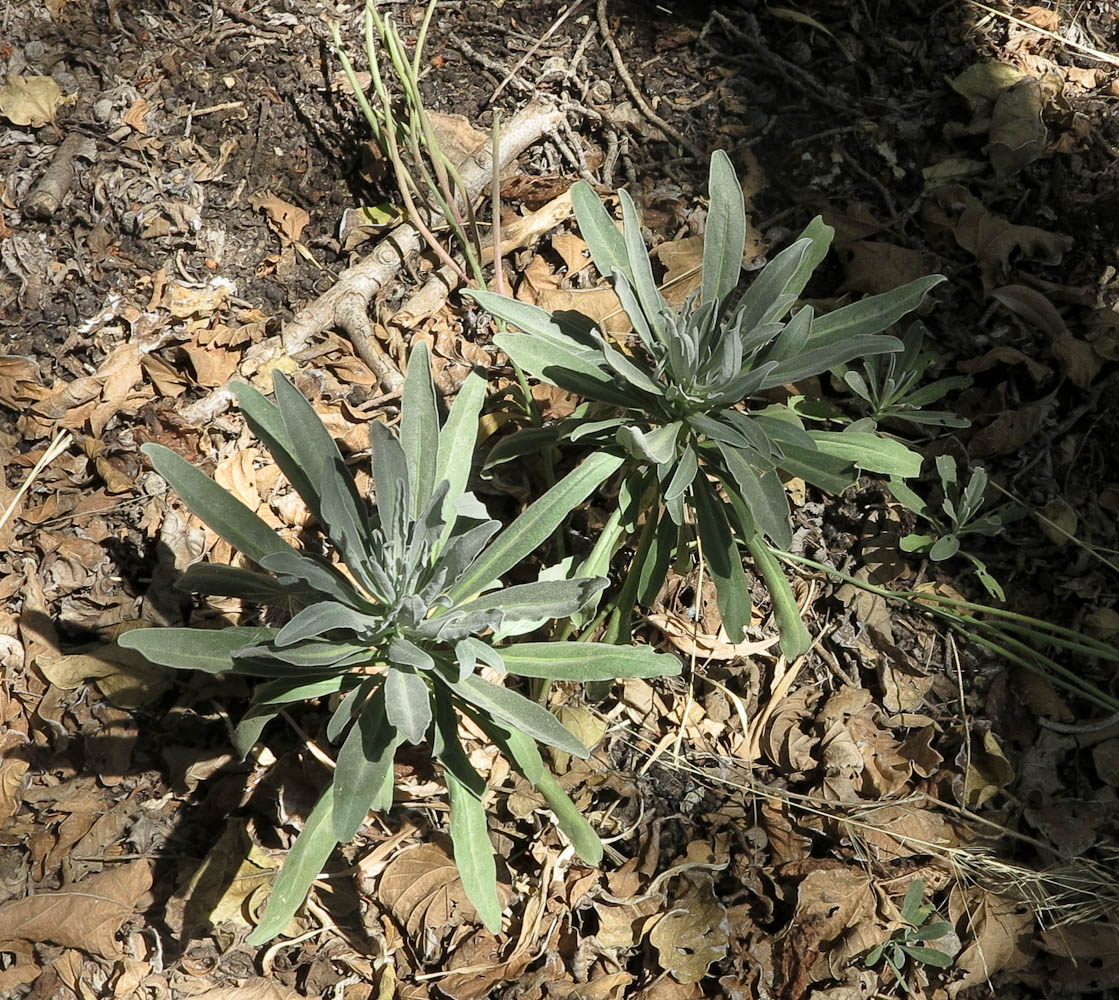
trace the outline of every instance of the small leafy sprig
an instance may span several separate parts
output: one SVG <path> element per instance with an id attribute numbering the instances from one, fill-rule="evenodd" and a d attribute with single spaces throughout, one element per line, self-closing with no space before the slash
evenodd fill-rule
<path id="1" fill-rule="evenodd" d="M 449 828 L 464 888 L 486 926 L 496 933 L 502 920 L 484 805 L 485 782 L 470 764 L 458 733 L 459 715 L 473 722 L 544 797 L 581 858 L 593 865 L 602 858 L 602 842 L 544 764 L 537 741 L 582 758 L 589 750 L 545 708 L 479 673 L 480 668 L 546 680 L 596 681 L 677 673 L 679 661 L 646 647 L 591 646 L 563 641 L 495 645 L 494 633 L 505 627 L 575 614 L 602 591 L 608 581 L 600 577 L 501 586 L 501 577 L 553 535 L 567 515 L 622 464 L 619 456 L 591 455 L 503 529 L 466 488 L 486 384 L 479 375 L 468 376 L 441 428 L 426 346 L 413 348 L 403 391 L 399 438 L 380 422 L 370 424 L 375 507 L 364 502 L 336 445 L 307 400 L 279 373 L 274 378 L 275 406 L 248 385 L 234 388 L 247 422 L 265 444 L 336 550 L 339 563 L 293 548 L 242 503 L 168 448 L 149 444 L 142 449 L 193 512 L 263 571 L 206 563 L 191 567 L 178 584 L 188 590 L 243 599 L 281 609 L 291 618 L 280 627 L 158 628 L 130 631 L 118 641 L 159 665 L 264 678 L 235 732 L 236 747 L 245 755 L 285 704 L 331 696 L 341 698 L 325 730 L 330 741 L 341 741 L 334 774 L 293 845 L 250 943 L 264 943 L 285 928 L 336 845 L 354 837 L 370 810 L 388 810 L 392 803 L 394 754 L 403 743 L 427 743 L 443 767 L 450 800 Z"/>
<path id="2" fill-rule="evenodd" d="M 936 563 L 960 555 L 971 563 L 979 580 L 990 595 L 1000 601 L 1005 600 L 1005 593 L 1001 585 L 991 574 L 983 561 L 973 554 L 962 550 L 962 539 L 969 535 L 993 536 L 999 534 L 1008 522 L 1022 515 L 1017 505 L 1007 504 L 980 517 L 989 476 L 983 467 L 974 467 L 966 485 L 961 488 L 956 461 L 951 455 L 940 455 L 934 460 L 942 492 L 939 514 L 904 482 L 892 479 L 888 486 L 893 496 L 908 509 L 932 525 L 935 533 L 910 533 L 901 538 L 899 546 L 904 552 L 920 553 Z"/>
<path id="3" fill-rule="evenodd" d="M 854 483 L 859 468 L 904 478 L 918 474 L 920 459 L 900 443 L 870 431 L 807 431 L 788 405 L 748 406 L 751 397 L 864 357 L 902 350 L 902 343 L 882 332 L 916 307 L 943 276 L 933 275 L 818 317 L 808 304 L 787 317 L 828 248 L 834 232 L 817 217 L 796 241 L 772 260 L 736 302 L 747 226 L 742 191 L 728 156 L 719 150 L 710 161 L 710 201 L 700 289 L 678 310 L 669 306 L 657 287 L 634 204 L 626 191 L 619 192 L 624 228 L 621 234 L 591 187 L 581 182 L 571 190 L 575 213 L 599 272 L 611 282 L 636 333 L 636 343 L 614 344 L 589 318 L 573 312 L 548 313 L 537 307 L 483 291 L 466 292 L 490 312 L 524 332 L 500 334 L 494 340 L 521 370 L 589 401 L 570 417 L 544 428 L 528 428 L 494 447 L 491 464 L 532 453 L 563 440 L 624 458 L 622 524 L 631 531 L 644 524 L 608 637 L 626 639 L 633 606 L 652 602 L 674 556 L 695 537 L 716 588 L 719 611 L 729 637 L 739 642 L 751 617 L 750 587 L 737 546 L 744 544 L 769 589 L 786 656 L 800 655 L 810 643 L 789 583 L 765 540 L 784 550 L 792 544 L 792 528 L 782 475 L 797 476 L 833 494 Z"/>
<path id="4" fill-rule="evenodd" d="M 926 409 L 950 393 L 965 388 L 972 383 L 968 376 L 950 376 L 920 385 L 927 371 L 937 359 L 935 354 L 921 350 L 925 334 L 922 324 L 914 323 L 902 338 L 903 351 L 884 355 L 875 355 L 863 359 L 860 370 L 850 367 L 835 372 L 854 396 L 862 415 L 860 429 L 873 428 L 884 422 L 897 421 L 927 426 L 962 428 L 971 422 L 948 411 Z"/>
<path id="5" fill-rule="evenodd" d="M 910 884 L 903 902 L 901 918 L 907 926 L 898 929 L 888 939 L 869 951 L 865 958 L 866 965 L 872 967 L 884 959 L 895 975 L 896 981 L 903 992 L 910 992 L 904 974 L 905 966 L 909 960 L 937 968 L 949 968 L 953 963 L 953 957 L 942 950 L 925 946 L 925 942 L 943 938 L 952 933 L 952 925 L 943 921 L 928 922 L 935 915 L 934 906 L 922 902 L 925 889 L 922 879 L 914 879 Z"/>

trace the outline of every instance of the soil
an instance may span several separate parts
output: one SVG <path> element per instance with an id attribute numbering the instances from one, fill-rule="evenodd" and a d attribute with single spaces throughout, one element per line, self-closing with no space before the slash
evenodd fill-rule
<path id="1" fill-rule="evenodd" d="M 493 837 L 510 870 L 506 934 L 486 935 L 451 883 L 415 898 L 398 885 L 408 848 L 439 851 L 446 818 L 439 776 L 420 751 L 397 759 L 397 807 L 341 850 L 285 943 L 260 950 L 244 944 L 273 873 L 324 781 L 326 705 L 299 710 L 242 763 L 227 740 L 248 689 L 221 678 L 151 675 L 106 653 L 120 628 L 208 621 L 240 609 L 197 605 L 170 585 L 193 560 L 229 561 L 232 552 L 170 496 L 138 448 L 166 443 L 294 535 L 271 467 L 224 392 L 231 378 L 267 387 L 272 368 L 289 371 L 351 454 L 366 450 L 368 421 L 396 415 L 400 368 L 415 337 L 432 344 L 440 388 L 452 393 L 471 365 L 487 365 L 500 388 L 511 381 L 484 318 L 455 295 L 407 324 L 397 312 L 438 261 L 412 253 L 367 305 L 376 345 L 329 321 L 292 357 L 281 335 L 368 254 L 390 227 L 345 228 L 362 205 L 399 212 L 399 196 L 337 66 L 327 22 L 337 20 L 351 55 L 361 52 L 361 4 L 47 0 L 3 9 L 0 159 L 0 510 L 0 639 L 0 995 L 16 997 L 514 997 L 842 997 L 899 994 L 898 976 L 866 955 L 904 927 L 898 908 L 915 879 L 951 929 L 947 969 L 903 958 L 908 990 L 932 997 L 1070 995 L 1119 988 L 1115 856 L 1119 724 L 1094 724 L 1118 694 L 1114 664 L 1083 648 L 1056 654 L 1057 665 L 1102 691 L 1100 705 L 1072 695 L 1028 653 L 1005 657 L 913 606 L 900 608 L 810 569 L 796 583 L 820 646 L 782 688 L 783 661 L 719 641 L 710 603 L 698 602 L 712 644 L 686 682 L 622 687 L 596 706 L 612 723 L 592 763 L 563 777 L 612 845 L 601 872 L 573 862 L 527 784 L 492 771 Z M 1115 644 L 1119 410 L 1119 14 L 1110 3 L 762 3 L 445 1 L 438 6 L 424 52 L 422 91 L 428 109 L 460 116 L 485 135 L 536 99 L 560 108 L 561 125 L 531 144 L 502 177 L 503 225 L 550 203 L 584 175 L 606 199 L 623 184 L 641 208 L 647 243 L 664 248 L 703 231 L 709 153 L 725 148 L 740 173 L 750 217 L 746 279 L 820 214 L 836 229 L 835 248 L 807 291 L 820 310 L 934 271 L 948 276 L 921 313 L 934 376 L 972 375 L 972 384 L 935 404 L 971 419 L 969 428 L 908 433 L 929 459 L 921 489 L 934 490 L 936 454 L 979 465 L 1031 513 L 967 546 L 1006 590 L 994 603 L 965 559 L 937 563 L 897 553 L 897 537 L 921 526 L 871 477 L 841 498 L 794 490 L 800 553 L 889 587 L 990 603 Z M 544 273 L 565 281 L 561 235 L 576 231 L 568 213 L 551 232 L 504 258 L 505 282 L 520 290 Z M 642 639 L 664 644 L 706 591 L 685 574 L 663 593 Z M 510 511 L 527 498 L 531 473 L 517 468 L 478 485 L 489 503 Z M 380 5 L 413 44 L 425 5 L 395 0 Z M 571 401 L 540 388 L 545 416 L 559 416 Z M 750 724 L 771 711 L 757 756 L 749 753 Z M 584 710 L 580 690 L 557 693 L 569 711 Z M 600 512 L 592 506 L 576 525 L 593 536 Z M 848 406 L 837 379 L 818 391 Z"/>

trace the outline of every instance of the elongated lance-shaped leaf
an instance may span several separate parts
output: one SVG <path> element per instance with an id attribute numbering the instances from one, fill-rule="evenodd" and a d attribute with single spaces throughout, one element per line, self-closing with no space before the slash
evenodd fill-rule
<path id="1" fill-rule="evenodd" d="M 807 482 L 827 492 L 834 494 L 841 493 L 857 481 L 858 476 L 853 463 L 843 458 L 824 453 L 815 448 L 804 448 L 795 445 L 783 444 L 782 449 L 784 453 L 778 461 L 779 468 L 786 473 L 803 479 Z"/>
<path id="2" fill-rule="evenodd" d="M 444 617 L 450 618 L 493 609 L 502 611 L 504 622 L 533 621 L 564 618 L 576 613 L 607 587 L 608 580 L 601 577 L 542 581 L 503 588 L 456 607 Z"/>
<path id="3" fill-rule="evenodd" d="M 161 445 L 150 443 L 142 446 L 141 450 L 151 461 L 155 469 L 179 494 L 190 509 L 218 534 L 240 552 L 257 562 L 267 555 L 282 551 L 295 551 L 271 527 L 246 506 L 203 473 L 171 450 Z"/>
<path id="4" fill-rule="evenodd" d="M 780 635 L 780 649 L 787 659 L 792 660 L 808 651 L 811 645 L 811 638 L 804 623 L 791 586 L 781 566 L 764 540 L 757 534 L 744 539 L 747 548 L 753 558 L 755 566 L 761 574 L 769 592 Z"/>
<path id="5" fill-rule="evenodd" d="M 493 848 L 489 838 L 487 819 L 483 799 L 486 789 L 485 782 L 470 764 L 458 738 L 458 720 L 447 695 L 436 696 L 436 730 L 439 744 L 436 753 L 443 766 L 450 799 L 450 813 L 449 826 L 456 862 L 465 891 L 488 930 L 496 934 L 501 928 L 501 907 L 497 892 L 497 875 Z"/>
<path id="6" fill-rule="evenodd" d="M 137 651 L 154 664 L 181 669 L 192 669 L 214 674 L 232 671 L 235 666 L 233 654 L 245 648 L 270 641 L 278 630 L 270 628 L 234 627 L 216 630 L 172 627 L 160 628 L 133 629 L 118 637 L 117 643 L 120 647 Z"/>
<path id="7" fill-rule="evenodd" d="M 812 248 L 812 241 L 808 239 L 798 239 L 775 257 L 758 273 L 743 295 L 735 311 L 735 322 L 741 330 L 748 333 L 780 319 L 796 299 L 796 294 L 786 291 L 809 259 Z"/>
<path id="8" fill-rule="evenodd" d="M 663 495 L 666 503 L 673 503 L 684 495 L 692 483 L 698 470 L 698 461 L 695 447 L 690 441 L 683 450 L 678 461 L 675 466 L 671 478 L 665 486 Z"/>
<path id="9" fill-rule="evenodd" d="M 812 343 L 837 343 L 859 335 L 877 333 L 887 329 L 905 315 L 918 307 L 930 289 L 947 279 L 942 275 L 934 274 L 919 278 L 888 292 L 868 297 L 815 319 L 812 334 Z"/>
<path id="10" fill-rule="evenodd" d="M 640 341 L 651 355 L 655 355 L 660 346 L 654 335 L 650 322 L 644 314 L 634 291 L 625 275 L 620 272 L 615 272 L 613 279 L 615 292 Z"/>
<path id="11" fill-rule="evenodd" d="M 624 238 L 592 187 L 585 182 L 581 181 L 572 186 L 571 193 L 572 202 L 581 235 L 587 244 L 599 273 L 607 279 L 612 279 L 616 273 L 622 273 L 632 286 L 633 277 L 630 268 Z"/>
<path id="12" fill-rule="evenodd" d="M 370 441 L 372 456 L 372 469 L 382 532 L 393 551 L 401 551 L 407 540 L 399 535 L 404 511 L 411 509 L 410 488 L 410 476 L 405 453 L 400 443 L 386 425 L 379 421 L 371 421 L 370 426 Z M 405 509 L 397 510 L 401 503 Z"/>
<path id="13" fill-rule="evenodd" d="M 320 518 L 328 535 L 341 551 L 356 573 L 366 578 L 361 581 L 368 587 L 370 582 L 362 571 L 367 542 L 366 513 L 337 445 L 310 403 L 285 376 L 276 372 L 273 386 L 281 418 L 295 459 L 315 486 L 321 498 Z"/>
<path id="14" fill-rule="evenodd" d="M 330 601 L 321 601 L 298 612 L 277 634 L 274 641 L 277 646 L 287 646 L 308 638 L 319 637 L 330 631 L 342 630 L 361 635 L 374 633 L 386 627 L 383 618 L 363 614 L 346 605 Z"/>
<path id="15" fill-rule="evenodd" d="M 602 860 L 603 848 L 600 838 L 564 791 L 544 763 L 536 746 L 530 738 L 516 729 L 494 724 L 492 720 L 474 717 L 529 782 L 542 794 L 555 815 L 560 828 L 568 837 L 582 860 L 590 866 L 598 865 Z"/>
<path id="16" fill-rule="evenodd" d="M 465 492 L 469 477 L 477 439 L 480 413 L 485 400 L 486 380 L 473 370 L 460 387 L 446 421 L 439 433 L 435 478 L 436 483 L 446 481 L 449 489 L 442 505 L 445 524 L 440 546 L 445 544 L 454 526 L 454 504 Z"/>
<path id="17" fill-rule="evenodd" d="M 377 652 L 363 644 L 308 639 L 283 647 L 276 647 L 263 644 L 243 647 L 235 652 L 233 659 L 234 672 L 257 676 L 289 676 L 295 674 L 312 672 L 316 669 L 341 669 L 348 666 L 361 665 L 377 661 Z"/>
<path id="18" fill-rule="evenodd" d="M 251 705 L 239 721 L 233 732 L 232 742 L 242 760 L 246 758 L 260 737 L 265 726 L 278 715 L 280 706 L 331 695 L 341 690 L 343 686 L 355 682 L 344 674 L 328 678 L 287 678 L 259 685 L 254 692 Z"/>
<path id="19" fill-rule="evenodd" d="M 628 646 L 573 642 L 521 642 L 502 649 L 503 660 L 509 672 L 520 676 L 563 681 L 600 681 L 628 677 L 647 677 L 677 675 L 680 671 L 680 662 L 675 656 L 658 653 L 648 646 Z"/>
<path id="20" fill-rule="evenodd" d="M 321 521 L 321 497 L 318 484 L 300 464 L 278 407 L 270 402 L 259 392 L 247 384 L 235 382 L 230 385 L 242 413 L 253 432 L 263 441 L 286 478 L 302 499 L 315 518 Z M 273 383 L 284 377 L 278 371 L 273 374 Z"/>
<path id="21" fill-rule="evenodd" d="M 898 441 L 871 433 L 814 431 L 811 435 L 820 451 L 849 461 L 858 468 L 902 479 L 914 478 L 919 475 L 922 462 L 921 456 Z"/>
<path id="22" fill-rule="evenodd" d="M 327 740 L 332 744 L 337 742 L 343 733 L 377 690 L 383 685 L 384 673 L 363 680 L 343 697 L 329 719 L 326 729 Z"/>
<path id="23" fill-rule="evenodd" d="M 800 257 L 798 266 L 786 279 L 782 290 L 784 295 L 795 301 L 800 296 L 815 270 L 826 256 L 834 236 L 834 229 L 817 216 L 806 227 L 798 237 L 798 241 L 807 240 L 809 245 L 806 253 Z M 781 320 L 783 312 L 774 312 L 763 314 L 762 322 L 766 323 Z"/>
<path id="24" fill-rule="evenodd" d="M 659 343 L 665 343 L 668 337 L 663 314 L 670 311 L 660 292 L 654 277 L 636 208 L 627 191 L 621 190 L 619 194 L 623 217 L 623 234 L 629 266 L 627 278 L 631 280 L 633 288 L 652 333 Z"/>
<path id="25" fill-rule="evenodd" d="M 321 484 L 322 500 L 322 517 L 327 533 L 339 550 L 353 575 L 367 591 L 385 601 L 390 595 L 383 593 L 383 574 L 372 556 L 373 540 L 367 512 L 357 494 L 353 480 L 341 459 L 335 458 L 331 463 L 323 463 Z"/>
<path id="26" fill-rule="evenodd" d="M 332 814 L 335 796 L 332 788 L 328 787 L 317 802 L 291 849 L 276 880 L 261 921 L 246 940 L 254 946 L 265 944 L 285 929 L 291 919 L 305 900 L 312 884 L 319 875 L 339 840 L 334 834 Z"/>
<path id="27" fill-rule="evenodd" d="M 407 457 L 412 508 L 411 515 L 415 519 L 430 501 L 436 480 L 439 442 L 439 413 L 427 347 L 422 341 L 416 341 L 409 355 L 408 368 L 403 391 L 399 431 L 401 445 Z"/>
<path id="28" fill-rule="evenodd" d="M 417 746 L 425 739 L 432 717 L 431 692 L 421 675 L 410 670 L 393 667 L 387 674 L 384 686 L 385 709 L 390 724 L 395 727 L 405 741 Z"/>
<path id="29" fill-rule="evenodd" d="M 305 585 L 284 583 L 272 577 L 243 568 L 213 563 L 196 563 L 188 568 L 175 584 L 175 588 L 192 593 L 202 593 L 207 595 L 233 597 L 259 604 L 269 604 L 300 600 L 315 593 Z"/>
<path id="30" fill-rule="evenodd" d="M 587 758 L 590 752 L 555 716 L 534 702 L 511 690 L 491 683 L 473 675 L 460 682 L 448 673 L 443 677 L 453 692 L 464 700 L 510 726 L 515 727 L 534 739 L 583 759 Z"/>
<path id="31" fill-rule="evenodd" d="M 330 696 L 345 688 L 358 683 L 358 679 L 348 675 L 337 675 L 328 678 L 312 677 L 301 679 L 285 678 L 258 685 L 252 695 L 252 706 L 266 706 L 288 704 Z"/>
<path id="32" fill-rule="evenodd" d="M 277 717 L 280 710 L 278 706 L 262 705 L 254 705 L 249 708 L 239 721 L 232 734 L 232 744 L 241 760 L 245 760 L 260 737 L 267 724 Z"/>
<path id="33" fill-rule="evenodd" d="M 333 833 L 341 843 L 353 838 L 370 810 L 382 811 L 392 807 L 393 757 L 403 738 L 387 718 L 384 689 L 378 689 L 361 708 L 338 754 L 333 784 L 334 802 L 332 820 Z"/>
<path id="34" fill-rule="evenodd" d="M 590 456 L 518 516 L 487 548 L 449 590 L 450 599 L 456 604 L 486 589 L 541 544 L 552 536 L 564 519 L 622 464 L 621 457 L 599 452 Z"/>
<path id="35" fill-rule="evenodd" d="M 704 236 L 701 300 L 723 302 L 736 287 L 740 279 L 746 236 L 746 221 L 743 193 L 730 160 L 725 151 L 716 149 L 710 161 L 709 186 L 710 204 Z"/>
<path id="36" fill-rule="evenodd" d="M 601 348 L 605 359 L 610 368 L 631 385 L 655 397 L 663 396 L 663 387 L 655 381 L 643 368 L 603 341 Z"/>
<path id="37" fill-rule="evenodd" d="M 704 476 L 700 474 L 692 484 L 692 493 L 704 561 L 716 588 L 717 603 L 726 631 L 732 642 L 744 641 L 745 627 L 749 624 L 752 608 L 749 585 L 737 547 L 731 534 L 723 503 Z"/>
<path id="38" fill-rule="evenodd" d="M 787 323 L 770 345 L 758 355 L 755 364 L 772 361 L 784 362 L 797 357 L 803 353 L 811 335 L 812 325 L 815 314 L 813 307 L 806 305 L 799 309 Z"/>
<path id="39" fill-rule="evenodd" d="M 659 427 L 655 427 L 647 432 L 630 425 L 624 425 L 618 428 L 616 435 L 617 442 L 629 454 L 640 461 L 651 462 L 660 465 L 670 462 L 676 455 L 678 438 L 683 424 L 679 421 Z"/>
<path id="40" fill-rule="evenodd" d="M 853 334 L 849 337 L 829 338 L 826 343 L 817 339 L 814 330 L 807 349 L 786 361 L 775 364 L 762 381 L 760 388 L 766 389 L 797 381 L 821 373 L 859 357 L 888 353 L 899 350 L 901 342 L 895 338 L 879 334 Z"/>
<path id="41" fill-rule="evenodd" d="M 320 596 L 330 598 L 359 610 L 373 610 L 376 606 L 332 565 L 320 556 L 288 548 L 283 551 L 268 554 L 259 560 L 261 565 L 277 575 L 291 577 L 302 581 Z"/>
<path id="42" fill-rule="evenodd" d="M 788 548 L 793 540 L 788 503 L 784 487 L 776 473 L 771 469 L 760 471 L 755 468 L 742 451 L 720 441 L 716 443 L 731 480 L 723 484 L 739 491 L 745 501 L 758 528 L 781 548 Z"/>
<path id="43" fill-rule="evenodd" d="M 634 566 L 630 571 L 638 573 L 636 595 L 638 604 L 645 607 L 651 607 L 665 581 L 668 569 L 675 551 L 679 533 L 679 527 L 673 520 L 669 512 L 665 509 L 660 515 L 660 519 L 655 528 L 650 544 L 640 565 Z M 650 512 L 649 517 L 655 516 L 655 512 Z"/>

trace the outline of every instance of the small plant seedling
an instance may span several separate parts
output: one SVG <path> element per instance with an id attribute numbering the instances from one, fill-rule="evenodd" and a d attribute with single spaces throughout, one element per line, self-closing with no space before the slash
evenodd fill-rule
<path id="1" fill-rule="evenodd" d="M 906 964 L 910 961 L 937 968 L 949 968 L 953 963 L 953 957 L 942 950 L 926 946 L 925 942 L 941 939 L 952 932 L 952 925 L 948 922 L 930 919 L 935 916 L 933 904 L 922 903 L 925 887 L 922 879 L 914 879 L 908 888 L 901 911 L 901 918 L 907 926 L 898 929 L 888 939 L 869 951 L 865 958 L 866 965 L 871 968 L 884 960 L 893 972 L 902 991 L 909 993 L 905 975 Z"/>
<path id="2" fill-rule="evenodd" d="M 981 467 L 973 469 L 967 484 L 961 490 L 955 458 L 940 454 L 936 459 L 936 467 L 943 493 L 939 514 L 904 482 L 894 479 L 888 484 L 891 494 L 908 509 L 931 524 L 936 531 L 927 534 L 913 533 L 903 536 L 899 544 L 902 551 L 923 554 L 932 561 L 938 562 L 960 555 L 971 562 L 978 578 L 989 594 L 998 600 L 1006 600 L 1002 585 L 991 575 L 983 561 L 973 554 L 962 550 L 960 541 L 968 535 L 995 536 L 1004 529 L 1005 524 L 1022 514 L 1017 505 L 1007 504 L 987 514 L 980 516 L 988 480 L 988 473 Z"/>
<path id="3" fill-rule="evenodd" d="M 936 354 L 921 350 L 925 332 L 921 323 L 914 323 L 902 338 L 903 350 L 889 354 L 868 356 L 862 360 L 861 371 L 851 367 L 834 372 L 855 396 L 856 406 L 864 416 L 853 425 L 862 429 L 875 428 L 884 422 L 902 422 L 927 426 L 959 428 L 968 426 L 971 422 L 948 411 L 926 409 L 950 393 L 967 387 L 972 382 L 969 376 L 949 376 L 922 386 L 921 382 L 930 366 L 936 361 Z"/>

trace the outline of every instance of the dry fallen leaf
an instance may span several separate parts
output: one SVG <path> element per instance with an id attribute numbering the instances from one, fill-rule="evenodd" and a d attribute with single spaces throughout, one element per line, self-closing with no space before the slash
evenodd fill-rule
<path id="1" fill-rule="evenodd" d="M 681 876 L 681 890 L 672 902 L 672 907 L 655 924 L 649 933 L 649 940 L 657 950 L 660 965 L 682 984 L 697 983 L 705 976 L 710 965 L 726 956 L 729 945 L 729 938 L 726 907 L 716 898 L 711 874 L 701 871 L 690 871 Z"/>
<path id="2" fill-rule="evenodd" d="M 466 896 L 458 870 L 447 845 L 439 839 L 402 851 L 386 867 L 379 882 L 379 898 L 381 903 L 388 906 L 393 915 L 415 941 L 421 939 L 426 929 L 435 934 L 445 927 L 477 919 L 476 911 Z"/>
<path id="3" fill-rule="evenodd" d="M 1032 942 L 1035 920 L 1029 906 L 1019 901 L 997 896 L 978 887 L 954 888 L 949 897 L 949 920 L 958 925 L 966 916 L 968 933 L 960 936 L 968 943 L 956 959 L 954 967 L 964 973 L 962 978 L 954 980 L 948 987 L 949 996 L 954 998 L 963 990 L 986 982 L 998 972 L 1023 968 L 1030 960 L 1033 949 Z"/>
<path id="4" fill-rule="evenodd" d="M 952 233 L 958 244 L 976 257 L 986 291 L 1005 282 L 1010 270 L 1010 257 L 1015 253 L 1050 264 L 1057 264 L 1073 243 L 1072 237 L 1031 226 L 1017 226 L 991 212 L 964 187 L 952 185 L 937 189 L 923 205 L 922 214 L 926 221 L 936 227 L 942 227 Z"/>
<path id="5" fill-rule="evenodd" d="M 245 909 L 251 909 L 252 898 L 260 889 L 271 887 L 275 874 L 275 863 L 271 856 L 253 843 L 247 832 L 245 820 L 230 819 L 223 834 L 209 851 L 205 859 L 186 887 L 175 895 L 182 903 L 182 931 L 187 933 L 216 926 L 228 920 L 247 928 L 255 926 Z"/>
<path id="6" fill-rule="evenodd" d="M 169 688 L 174 671 L 151 663 L 144 658 L 113 643 L 101 646 L 91 652 L 72 654 L 46 654 L 39 657 L 37 665 L 51 683 L 68 690 L 77 688 L 91 679 L 111 703 L 121 708 L 137 708 L 155 701 Z"/>
<path id="7" fill-rule="evenodd" d="M 730 660 L 738 658 L 748 658 L 768 650 L 778 642 L 778 636 L 756 641 L 731 642 L 724 629 L 720 628 L 718 636 L 693 631 L 693 624 L 678 616 L 661 614 L 650 614 L 644 619 L 662 632 L 677 649 L 689 654 L 694 650 L 697 656 L 713 660 Z"/>
<path id="8" fill-rule="evenodd" d="M 62 101 L 62 93 L 58 84 L 50 76 L 27 76 L 11 73 L 0 88 L 0 113 L 14 125 L 39 128 L 52 121 L 59 105 Z"/>
<path id="9" fill-rule="evenodd" d="M 272 192 L 263 192 L 249 199 L 254 211 L 262 211 L 266 214 L 270 228 L 278 235 L 285 246 L 297 242 L 311 217 L 305 210 L 280 198 Z"/>
<path id="10" fill-rule="evenodd" d="M 193 995 L 191 1000 L 312 1000 L 295 990 L 286 988 L 269 979 L 258 977 L 251 977 L 236 986 L 224 986 Z"/>
<path id="11" fill-rule="evenodd" d="M 112 960 L 122 954 L 116 936 L 124 922 L 132 916 L 139 900 L 152 886 L 151 864 L 143 859 L 89 876 L 63 889 L 38 894 L 0 904 L 0 937 L 28 940 L 34 943 L 49 942 L 66 947 L 76 948 Z"/>
<path id="12" fill-rule="evenodd" d="M 1021 285 L 1007 285 L 992 291 L 989 295 L 1051 338 L 1051 349 L 1071 381 L 1081 388 L 1088 388 L 1100 370 L 1103 361 L 1089 344 L 1074 337 L 1050 300 L 1034 289 Z"/>

